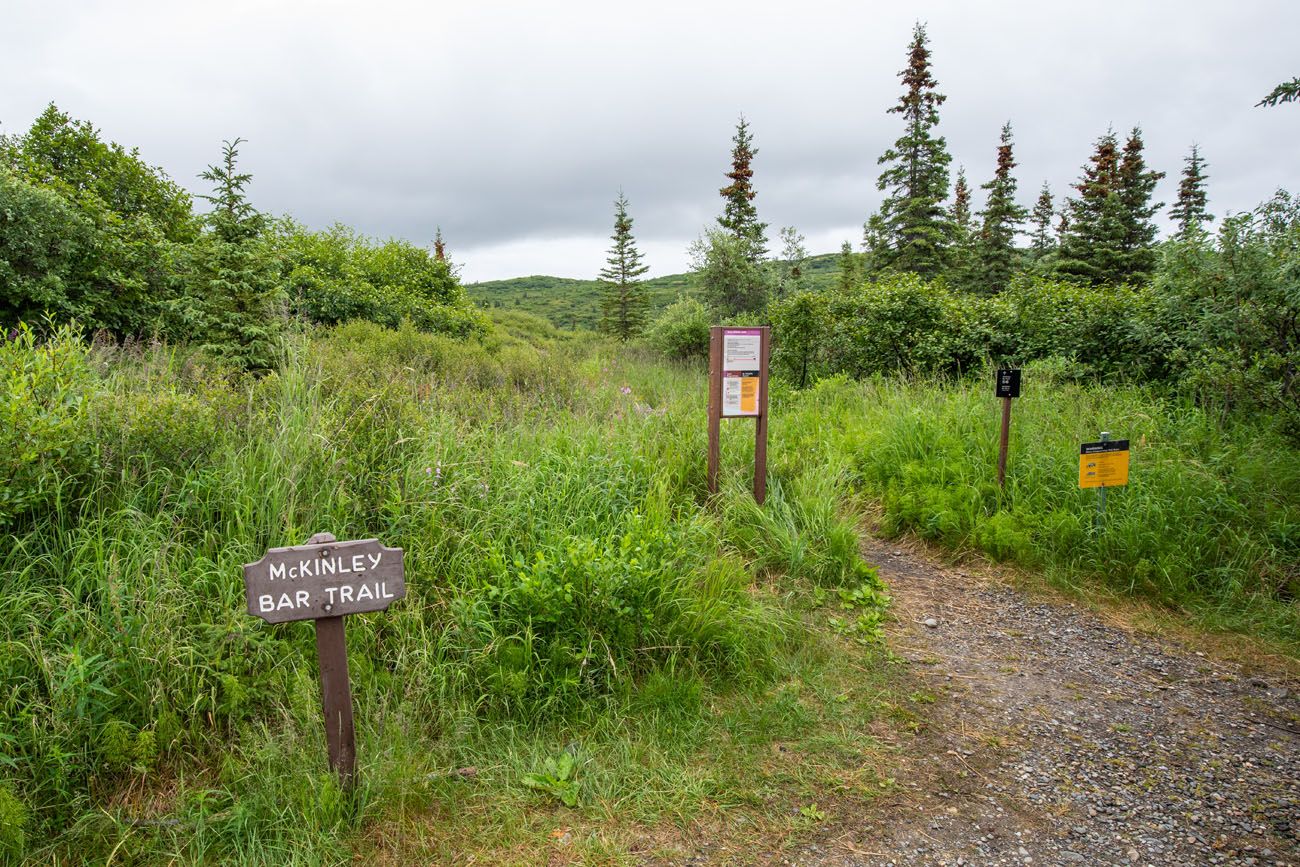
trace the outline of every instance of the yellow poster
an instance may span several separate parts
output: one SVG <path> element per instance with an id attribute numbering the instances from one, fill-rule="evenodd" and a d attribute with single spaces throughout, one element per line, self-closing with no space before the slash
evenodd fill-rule
<path id="1" fill-rule="evenodd" d="M 741 414 L 758 414 L 758 392 L 759 378 L 755 376 L 750 376 L 741 378 L 740 410 Z"/>
<path id="2" fill-rule="evenodd" d="M 1129 468 L 1129 451 L 1126 449 L 1102 451 L 1091 453 L 1081 453 L 1079 465 L 1079 488 L 1110 487 L 1127 485 Z"/>

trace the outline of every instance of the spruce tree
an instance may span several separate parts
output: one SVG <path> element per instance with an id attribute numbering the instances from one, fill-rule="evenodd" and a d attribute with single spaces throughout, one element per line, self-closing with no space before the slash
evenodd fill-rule
<path id="1" fill-rule="evenodd" d="M 1030 223 L 1033 228 L 1031 235 L 1031 249 L 1035 262 L 1040 262 L 1056 248 L 1056 240 L 1052 233 L 1051 223 L 1055 212 L 1054 203 L 1049 184 L 1044 181 L 1034 208 L 1030 216 Z"/>
<path id="2" fill-rule="evenodd" d="M 284 315 L 284 296 L 277 279 L 276 268 L 262 237 L 267 221 L 249 202 L 245 190 L 252 176 L 237 170 L 238 147 L 243 139 L 224 142 L 222 164 L 211 166 L 199 176 L 215 185 L 213 195 L 201 197 L 214 206 L 205 219 L 208 231 L 183 252 L 187 297 L 175 303 L 173 311 L 184 327 L 200 339 L 204 348 L 228 359 L 247 370 L 266 370 L 274 366 Z"/>
<path id="3" fill-rule="evenodd" d="M 1027 211 L 1016 202 L 1017 182 L 1011 172 L 1015 166 L 1011 126 L 1008 121 L 1002 128 L 994 178 L 980 187 L 987 192 L 986 206 L 980 215 L 981 225 L 976 244 L 976 256 L 979 274 L 979 289 L 990 294 L 1001 292 L 1009 284 L 1015 269 L 1016 252 L 1014 241 L 1027 216 Z"/>
<path id="4" fill-rule="evenodd" d="M 862 282 L 863 276 L 862 259 L 860 255 L 855 253 L 850 242 L 846 240 L 842 244 L 837 261 L 837 274 L 835 284 L 836 290 L 841 294 L 847 294 L 856 288 Z"/>
<path id="5" fill-rule="evenodd" d="M 649 270 L 636 246 L 632 233 L 633 220 L 627 213 L 628 202 L 621 189 L 615 204 L 614 229 L 608 254 L 606 267 L 601 270 L 599 276 L 602 284 L 600 329 L 625 341 L 641 333 L 645 327 L 648 307 L 648 297 L 640 278 Z"/>
<path id="6" fill-rule="evenodd" d="M 886 167 L 876 185 L 887 194 L 880 211 L 887 248 L 882 265 L 915 272 L 923 276 L 932 276 L 942 271 L 951 235 L 951 227 L 942 205 L 948 193 L 948 167 L 951 160 L 944 137 L 933 134 L 939 120 L 938 108 L 947 97 L 937 92 L 937 83 L 930 72 L 930 54 L 925 26 L 917 22 L 914 29 L 907 67 L 899 73 L 905 87 L 904 95 L 887 113 L 902 115 L 906 132 L 877 161 Z"/>
<path id="7" fill-rule="evenodd" d="M 767 225 L 759 221 L 754 200 L 756 193 L 753 187 L 753 174 L 752 162 L 758 151 L 753 146 L 748 124 L 742 115 L 733 138 L 732 169 L 725 176 L 732 182 L 720 190 L 720 195 L 725 199 L 724 212 L 718 219 L 719 225 L 741 241 L 745 245 L 747 257 L 755 266 L 764 260 L 767 252 L 765 233 Z"/>
<path id="8" fill-rule="evenodd" d="M 1098 140 L 1081 179 L 1073 186 L 1080 196 L 1068 199 L 1063 210 L 1060 249 L 1056 270 L 1062 276 L 1096 285 L 1122 283 L 1127 274 L 1126 236 L 1127 232 L 1120 192 L 1120 155 L 1118 142 L 1113 132 L 1109 131 Z"/>
<path id="9" fill-rule="evenodd" d="M 1198 145 L 1193 145 L 1189 156 L 1184 159 L 1185 165 L 1180 181 L 1177 200 L 1168 213 L 1177 225 L 1176 236 L 1182 240 L 1190 240 L 1202 231 L 1202 224 L 1215 219 L 1206 211 L 1208 200 L 1205 184 L 1208 177 L 1204 171 L 1206 164 L 1200 155 Z"/>
<path id="10" fill-rule="evenodd" d="M 1164 207 L 1164 203 L 1152 201 L 1157 182 L 1166 174 L 1148 169 L 1143 155 L 1144 145 L 1139 127 L 1134 127 L 1125 145 L 1119 167 L 1119 196 L 1122 208 L 1124 271 L 1121 279 L 1130 282 L 1141 282 L 1149 279 L 1155 268 L 1157 259 L 1155 242 L 1158 230 L 1153 217 Z"/>
<path id="11" fill-rule="evenodd" d="M 976 232 L 972 217 L 971 202 L 971 193 L 963 167 L 959 167 L 953 189 L 952 203 L 948 210 L 948 218 L 951 226 L 952 236 L 948 257 L 950 279 L 957 286 L 965 288 L 975 279 L 976 252 L 975 248 Z"/>

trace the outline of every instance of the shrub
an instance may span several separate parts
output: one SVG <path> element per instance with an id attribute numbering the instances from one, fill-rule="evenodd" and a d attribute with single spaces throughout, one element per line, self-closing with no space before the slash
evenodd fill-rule
<path id="1" fill-rule="evenodd" d="M 92 453 L 88 421 L 88 399 L 94 385 L 80 331 L 73 326 L 61 326 L 42 343 L 26 324 L 21 324 L 5 339 L 0 337 L 0 527 L 31 511 L 48 507 L 79 482 L 91 466 Z"/>
<path id="2" fill-rule="evenodd" d="M 663 313 L 650 327 L 647 338 L 652 346 L 672 359 L 707 358 L 709 350 L 710 330 L 712 320 L 708 310 L 699 300 L 687 297 L 679 297 L 677 301 L 667 307 Z"/>

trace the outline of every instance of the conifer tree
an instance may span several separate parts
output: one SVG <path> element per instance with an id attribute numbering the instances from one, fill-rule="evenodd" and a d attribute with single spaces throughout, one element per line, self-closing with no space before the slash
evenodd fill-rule
<path id="1" fill-rule="evenodd" d="M 1125 258 L 1123 280 L 1137 282 L 1148 280 L 1155 268 L 1157 258 L 1155 244 L 1158 228 L 1152 219 L 1164 207 L 1164 203 L 1152 201 L 1157 182 L 1166 174 L 1148 169 L 1143 155 L 1144 145 L 1139 127 L 1134 127 L 1125 145 L 1119 167 L 1119 194 L 1124 232 L 1122 249 Z"/>
<path id="2" fill-rule="evenodd" d="M 627 213 L 628 200 L 621 190 L 615 204 L 614 229 L 608 254 L 606 267 L 601 270 L 599 276 L 602 284 L 600 329 L 625 341 L 641 333 L 645 327 L 648 307 L 648 297 L 640 279 L 649 269 L 636 245 L 632 232 L 633 219 Z"/>
<path id="3" fill-rule="evenodd" d="M 1033 227 L 1031 234 L 1031 251 L 1036 262 L 1040 261 L 1056 248 L 1056 240 L 1052 233 L 1051 224 L 1055 211 L 1053 199 L 1049 184 L 1044 181 L 1034 208 L 1030 216 L 1030 223 Z"/>
<path id="4" fill-rule="evenodd" d="M 204 348 L 227 358 L 245 369 L 262 370 L 273 368 L 284 316 L 284 296 L 277 279 L 274 262 L 261 238 L 267 220 L 249 203 L 245 190 L 252 176 L 237 170 L 238 147 L 243 139 L 224 142 L 222 164 L 211 166 L 199 176 L 215 185 L 213 195 L 200 197 L 214 205 L 205 221 L 209 230 L 184 252 L 184 274 L 189 296 L 173 304 L 173 311 L 182 324 L 203 341 Z"/>
<path id="5" fill-rule="evenodd" d="M 976 233 L 971 211 L 971 193 L 963 167 L 959 167 L 953 189 L 952 203 L 948 210 L 948 217 L 952 230 L 952 239 L 948 257 L 950 277 L 954 284 L 966 288 L 975 277 L 974 271 L 976 263 Z"/>
<path id="6" fill-rule="evenodd" d="M 836 290 L 842 294 L 847 294 L 857 287 L 863 280 L 863 272 L 861 256 L 854 251 L 850 242 L 846 240 L 842 244 L 837 261 L 837 274 L 835 284 Z"/>
<path id="7" fill-rule="evenodd" d="M 1067 199 L 1063 212 L 1059 258 L 1055 270 L 1063 276 L 1097 285 L 1123 282 L 1127 274 L 1127 258 L 1125 248 L 1127 231 L 1120 194 L 1120 155 L 1118 142 L 1113 132 L 1109 131 L 1098 140 L 1081 179 L 1073 186 L 1080 196 Z"/>
<path id="8" fill-rule="evenodd" d="M 1177 200 L 1168 213 L 1177 225 L 1176 236 L 1183 240 L 1189 240 L 1202 231 L 1202 223 L 1211 222 L 1215 218 L 1206 211 L 1208 200 L 1205 185 L 1208 176 L 1204 173 L 1205 163 L 1199 153 L 1198 145 L 1193 145 L 1189 156 L 1184 159 L 1185 165 L 1180 181 Z"/>
<path id="9" fill-rule="evenodd" d="M 758 151 L 753 146 L 748 124 L 743 115 L 738 122 L 736 132 L 733 138 L 732 169 L 725 176 L 732 182 L 720 190 L 720 195 L 725 199 L 724 212 L 718 219 L 719 225 L 741 241 L 745 245 L 747 257 L 755 266 L 764 260 L 767 253 L 765 233 L 767 224 L 759 222 L 756 207 L 753 201 L 756 195 L 752 180 L 753 174 L 752 162 Z"/>
<path id="10" fill-rule="evenodd" d="M 1009 121 L 1002 128 L 994 177 L 980 188 L 987 191 L 986 206 L 980 215 L 981 225 L 976 245 L 980 290 L 990 294 L 1000 292 L 1008 285 L 1014 272 L 1016 254 L 1014 240 L 1027 216 L 1027 211 L 1016 202 L 1017 181 L 1010 171 L 1015 167 L 1011 126 Z"/>
<path id="11" fill-rule="evenodd" d="M 887 111 L 904 117 L 905 133 L 877 161 L 886 167 L 878 178 L 877 187 L 888 194 L 879 210 L 887 246 L 883 262 L 873 264 L 913 271 L 924 276 L 933 276 L 942 270 L 951 236 L 951 226 L 942 205 L 948 193 L 948 167 L 951 160 L 944 137 L 933 134 L 939 120 L 938 108 L 947 97 L 937 92 L 937 83 L 930 72 L 930 55 L 925 27 L 918 22 L 914 28 L 907 67 L 899 73 L 906 89 L 898 104 Z"/>
<path id="12" fill-rule="evenodd" d="M 437 226 L 435 234 L 434 245 L 435 261 L 447 262 L 445 244 L 441 231 L 440 226 Z"/>

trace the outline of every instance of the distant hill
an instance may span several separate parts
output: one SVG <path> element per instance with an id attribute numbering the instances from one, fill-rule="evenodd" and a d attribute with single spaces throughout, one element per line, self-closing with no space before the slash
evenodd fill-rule
<path id="1" fill-rule="evenodd" d="M 538 275 L 467 284 L 466 290 L 473 301 L 483 309 L 518 310 L 543 317 L 558 327 L 568 329 L 582 328 L 595 329 L 599 321 L 600 281 Z M 649 293 L 652 318 L 680 295 L 693 296 L 699 291 L 695 276 L 692 272 L 658 277 L 644 281 Z M 806 266 L 814 289 L 830 284 L 837 272 L 836 253 L 809 257 Z"/>

